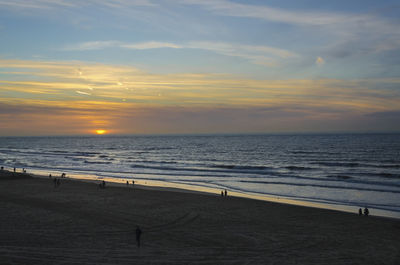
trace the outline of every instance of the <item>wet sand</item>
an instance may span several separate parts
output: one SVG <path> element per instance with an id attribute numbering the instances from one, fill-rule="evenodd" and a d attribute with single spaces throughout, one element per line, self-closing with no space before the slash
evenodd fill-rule
<path id="1" fill-rule="evenodd" d="M 0 264 L 400 264 L 400 220 L 370 216 L 366 217 L 348 213 L 239 198 L 191 192 L 182 192 L 163 189 L 149 189 L 140 187 L 107 185 L 106 189 L 100 189 L 96 183 L 61 178 L 61 185 L 55 189 L 52 179 L 31 177 L 27 174 L 15 174 L 5 171 L 0 171 Z M 141 248 L 136 247 L 135 230 L 138 224 L 143 231 Z"/>

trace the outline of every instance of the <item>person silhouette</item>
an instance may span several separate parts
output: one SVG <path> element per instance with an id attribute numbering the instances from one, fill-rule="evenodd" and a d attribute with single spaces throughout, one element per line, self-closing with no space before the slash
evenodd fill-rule
<path id="1" fill-rule="evenodd" d="M 139 226 L 137 226 L 136 231 L 136 240 L 138 248 L 140 248 L 140 242 L 142 231 Z"/>
<path id="2" fill-rule="evenodd" d="M 360 217 L 362 214 L 362 209 L 360 207 L 358 212 L 359 214 Z"/>
<path id="3" fill-rule="evenodd" d="M 367 207 L 365 207 L 364 210 L 364 215 L 367 216 L 369 215 L 369 211 Z"/>
<path id="4" fill-rule="evenodd" d="M 224 194 L 226 198 L 227 196 L 227 190 L 225 188 Z"/>

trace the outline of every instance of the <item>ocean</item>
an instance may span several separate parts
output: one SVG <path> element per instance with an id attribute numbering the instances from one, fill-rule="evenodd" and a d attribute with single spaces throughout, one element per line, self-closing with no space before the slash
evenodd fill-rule
<path id="1" fill-rule="evenodd" d="M 134 180 L 138 183 L 165 183 L 173 187 L 183 187 L 194 190 L 207 188 L 217 191 L 226 189 L 231 194 L 292 202 L 300 204 L 357 212 L 360 207 L 368 207 L 373 214 L 400 218 L 400 134 L 302 134 L 300 135 L 255 135 L 149 136 L 112 136 L 106 135 L 96 136 L 52 137 L 0 137 L 0 165 L 8 169 L 15 167 L 35 173 L 59 175 L 63 172 L 70 176 L 90 176 L 96 179 Z"/>

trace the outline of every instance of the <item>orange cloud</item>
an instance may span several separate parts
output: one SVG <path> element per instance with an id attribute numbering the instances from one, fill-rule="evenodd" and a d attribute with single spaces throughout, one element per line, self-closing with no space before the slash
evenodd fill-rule
<path id="1" fill-rule="evenodd" d="M 85 134 L 101 127 L 114 133 L 219 132 L 223 130 L 232 131 L 248 130 L 253 131 L 306 130 L 309 123 L 322 124 L 330 122 L 338 128 L 341 120 L 355 119 L 362 120 L 372 113 L 392 113 L 399 110 L 400 94 L 395 88 L 400 84 L 400 79 L 337 80 L 333 79 L 313 80 L 263 80 L 237 79 L 233 76 L 213 74 L 177 74 L 161 75 L 146 73 L 133 67 L 95 64 L 80 62 L 42 62 L 18 60 L 0 60 L 0 69 L 4 69 L 0 78 L 0 128 L 2 134 L 14 134 L 24 128 L 28 128 L 23 133 L 30 134 Z M 379 116 L 368 116 L 375 119 Z"/>

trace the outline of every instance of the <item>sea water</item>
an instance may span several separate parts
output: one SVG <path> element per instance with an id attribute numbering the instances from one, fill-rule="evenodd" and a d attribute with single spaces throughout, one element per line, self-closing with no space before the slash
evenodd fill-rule
<path id="1" fill-rule="evenodd" d="M 227 190 L 236 194 L 251 195 L 313 203 L 331 208 L 353 209 L 357 211 L 359 207 L 368 207 L 385 216 L 400 217 L 400 134 L 326 134 L 320 135 L 311 134 L 307 135 L 254 135 L 150 136 L 115 136 L 35 137 L 0 137 L 0 165 L 9 168 L 24 168 L 31 172 L 46 172 L 57 174 L 64 172 L 68 175 L 80 176 L 89 175 L 99 178 L 134 179 L 143 183 L 147 180 L 179 185 L 195 189 L 202 187 L 217 190 Z"/>

